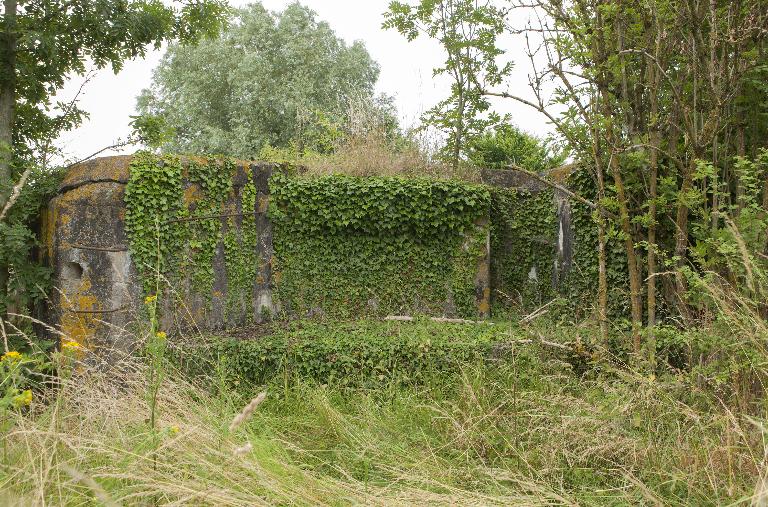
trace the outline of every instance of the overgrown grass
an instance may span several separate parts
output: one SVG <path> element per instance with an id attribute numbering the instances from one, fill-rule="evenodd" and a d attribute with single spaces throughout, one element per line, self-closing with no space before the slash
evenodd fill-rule
<path id="1" fill-rule="evenodd" d="M 493 325 L 507 350 L 412 383 L 393 377 L 371 387 L 346 385 L 332 380 L 321 383 L 292 374 L 276 374 L 267 381 L 267 399 L 246 423 L 230 434 L 230 421 L 262 386 L 231 382 L 219 366 L 195 381 L 170 368 L 157 399 L 159 443 L 147 424 L 147 378 L 143 362 L 135 359 L 111 372 L 80 374 L 35 402 L 27 414 L 13 413 L 13 427 L 4 437 L 8 450 L 0 477 L 0 502 L 11 505 L 154 505 L 158 504 L 229 505 L 668 505 L 724 505 L 750 502 L 764 471 L 764 405 L 758 401 L 742 414 L 712 393 L 680 375 L 642 376 L 580 351 L 577 338 L 591 329 L 540 324 L 533 334 L 517 326 Z M 423 323 L 410 324 L 442 338 L 474 332 L 451 325 Z M 376 339 L 384 327 L 364 323 L 337 326 L 360 339 Z M 545 343 L 531 337 L 546 332 Z M 409 324 L 398 324 L 403 333 Z"/>

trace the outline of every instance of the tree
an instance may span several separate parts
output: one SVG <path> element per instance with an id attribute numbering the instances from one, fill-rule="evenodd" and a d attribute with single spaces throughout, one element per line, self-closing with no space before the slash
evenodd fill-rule
<path id="1" fill-rule="evenodd" d="M 281 13 L 270 12 L 258 3 L 236 11 L 232 24 L 219 38 L 191 47 L 172 45 L 155 71 L 152 88 L 143 91 L 138 100 L 139 111 L 162 117 L 175 132 L 175 138 L 164 147 L 170 150 L 192 153 L 223 153 L 244 158 L 255 157 L 266 145 L 282 148 L 292 145 L 301 153 L 306 138 L 326 122 L 342 123 L 351 100 L 359 96 L 371 98 L 380 70 L 360 41 L 349 46 L 337 36 L 327 23 L 318 21 L 313 11 L 297 3 L 291 4 Z"/>
<path id="2" fill-rule="evenodd" d="M 491 0 L 421 0 L 414 6 L 398 1 L 391 2 L 385 16 L 384 28 L 394 28 L 410 41 L 423 34 L 440 42 L 446 54 L 445 64 L 433 70 L 435 76 L 448 75 L 451 80 L 451 95 L 426 112 L 423 118 L 424 123 L 435 127 L 447 134 L 446 153 L 455 171 L 465 150 L 467 139 L 502 121 L 498 114 L 489 111 L 490 105 L 483 94 L 483 90 L 498 85 L 511 70 L 511 62 L 503 66 L 497 65 L 497 58 L 504 53 L 497 45 L 497 38 L 504 30 L 504 11 L 496 7 Z"/>
<path id="3" fill-rule="evenodd" d="M 85 75 L 88 62 L 97 68 L 112 67 L 117 73 L 125 60 L 143 56 L 151 45 L 157 48 L 165 41 L 176 40 L 191 42 L 203 36 L 215 34 L 225 19 L 226 4 L 220 0 L 188 0 L 176 6 L 168 6 L 158 0 L 129 1 L 125 0 L 82 1 L 78 0 L 4 0 L 0 38 L 0 209 L 6 212 L 15 182 L 26 179 L 33 167 L 35 156 L 61 132 L 77 125 L 86 113 L 77 107 L 51 103 L 52 98 L 71 75 Z M 0 316 L 4 315 L 9 275 L 8 259 L 3 255 L 0 259 Z M 16 248 L 23 231 L 17 226 L 3 231 L 14 231 L 14 236 L 0 235 L 0 249 Z"/>
<path id="4" fill-rule="evenodd" d="M 767 6 L 758 1 L 730 2 L 691 2 L 675 0 L 650 0 L 639 4 L 625 0 L 579 0 L 567 5 L 554 0 L 535 1 L 542 22 L 537 31 L 544 34 L 547 62 L 535 82 L 553 78 L 559 83 L 556 95 L 571 107 L 570 111 L 583 109 L 586 103 L 597 111 L 592 145 L 601 142 L 608 157 L 603 163 L 613 180 L 615 205 L 625 245 L 632 311 L 634 353 L 640 356 L 641 340 L 639 330 L 645 311 L 648 321 L 648 359 L 654 364 L 653 326 L 656 322 L 657 258 L 674 268 L 673 280 L 667 279 L 667 304 L 677 310 L 684 321 L 690 322 L 693 316 L 687 302 L 686 271 L 698 263 L 689 248 L 693 241 L 705 244 L 728 208 L 723 201 L 738 201 L 739 175 L 733 168 L 733 155 L 743 154 L 744 110 L 737 107 L 742 100 L 749 101 L 748 111 L 764 114 L 766 104 L 753 89 L 752 98 L 745 96 L 751 79 L 765 64 Z M 754 148 L 764 145 L 756 126 L 750 134 Z M 640 256 L 642 248 L 648 250 L 645 264 Z M 647 292 L 647 309 L 643 304 L 643 292 Z M 732 197 L 730 187 L 738 190 Z"/>
<path id="5" fill-rule="evenodd" d="M 538 173 L 555 168 L 563 163 L 566 158 L 563 153 L 555 150 L 542 140 L 523 131 L 515 126 L 506 124 L 486 132 L 468 141 L 466 150 L 468 160 L 478 167 L 485 168 L 504 169 L 514 165 Z"/>
<path id="6" fill-rule="evenodd" d="M 599 302 L 601 324 L 605 322 L 605 237 L 609 226 L 617 228 L 624 247 L 631 305 L 632 347 L 636 359 L 641 357 L 643 319 L 647 317 L 647 359 L 654 364 L 653 329 L 658 319 L 657 283 L 661 285 L 665 311 L 689 323 L 694 316 L 689 300 L 685 273 L 712 268 L 712 260 L 718 258 L 718 231 L 754 203 L 754 170 L 744 172 L 746 167 L 763 167 L 744 163 L 743 156 L 755 158 L 766 144 L 764 120 L 768 109 L 764 81 L 768 59 L 768 6 L 758 0 L 693 2 L 685 0 L 647 0 L 639 3 L 626 0 L 508 0 L 510 8 L 529 10 L 531 22 L 522 28 L 507 26 L 510 34 L 524 36 L 533 70 L 529 76 L 533 98 L 496 86 L 485 86 L 479 93 L 519 101 L 546 116 L 575 155 L 594 174 L 599 206 L 597 217 L 600 259 Z M 768 182 L 762 181 L 764 201 L 761 216 L 768 214 Z M 723 264 L 723 276 L 738 285 L 739 276 Z"/>

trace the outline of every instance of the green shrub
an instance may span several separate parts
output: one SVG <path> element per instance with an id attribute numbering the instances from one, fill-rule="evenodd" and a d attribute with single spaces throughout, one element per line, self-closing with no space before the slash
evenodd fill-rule
<path id="1" fill-rule="evenodd" d="M 465 365 L 482 362 L 492 357 L 500 338 L 495 325 L 447 325 L 418 320 L 414 322 L 363 321 L 331 324 L 305 321 L 293 323 L 271 335 L 251 340 L 241 340 L 229 338 L 218 339 L 209 344 L 208 351 L 212 358 L 218 358 L 228 379 L 251 385 L 259 385 L 282 379 L 286 376 L 308 379 L 323 383 L 370 386 L 391 382 L 409 384 L 423 383 L 439 374 L 455 372 Z"/>

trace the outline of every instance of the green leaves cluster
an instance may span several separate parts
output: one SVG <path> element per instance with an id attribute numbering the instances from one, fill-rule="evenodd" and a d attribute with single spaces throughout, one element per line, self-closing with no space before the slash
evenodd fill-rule
<path id="1" fill-rule="evenodd" d="M 277 172 L 270 182 L 271 195 L 270 216 L 274 226 L 275 274 L 277 296 L 286 314 L 302 316 L 319 313 L 341 317 L 395 313 L 456 313 L 471 317 L 476 316 L 474 278 L 481 253 L 476 245 L 483 245 L 487 227 L 474 223 L 487 216 L 490 199 L 488 190 L 481 186 L 449 181 L 377 177 L 361 178 L 337 175 L 312 179 L 292 178 Z M 482 235 L 482 242 L 473 240 Z"/>
<path id="2" fill-rule="evenodd" d="M 223 274 L 226 278 L 226 290 L 216 296 L 224 298 L 224 318 L 227 323 L 243 325 L 252 313 L 253 287 L 259 262 L 255 251 L 260 232 L 255 228 L 256 190 L 252 182 L 234 188 L 234 179 L 238 168 L 232 160 L 219 158 L 181 160 L 177 157 L 156 155 L 140 151 L 131 162 L 131 175 L 126 191 L 126 224 L 132 256 L 147 294 L 165 290 L 165 284 L 157 285 L 157 270 L 175 289 L 188 292 L 178 295 L 203 319 L 210 310 L 214 294 L 215 264 L 219 247 L 223 247 Z M 190 190 L 188 202 L 184 200 L 185 189 Z M 238 214 L 243 216 L 222 217 L 223 214 Z"/>
<path id="3" fill-rule="evenodd" d="M 276 225 L 287 227 L 304 234 L 355 234 L 375 236 L 396 235 L 412 235 L 419 241 L 427 242 L 461 232 L 486 213 L 490 203 L 490 194 L 485 187 L 456 181 L 393 177 L 362 178 L 338 175 L 307 179 L 292 178 L 278 172 L 270 181 L 271 201 L 270 216 Z"/>
<path id="4" fill-rule="evenodd" d="M 576 200 L 570 202 L 573 233 L 573 255 L 571 269 L 567 276 L 557 280 L 557 287 L 553 287 L 553 265 L 557 258 L 557 246 L 559 226 L 553 190 L 545 189 L 535 192 L 522 189 L 494 188 L 491 193 L 491 275 L 494 303 L 503 306 L 509 305 L 528 311 L 557 297 L 561 297 L 571 317 L 586 318 L 594 311 L 598 277 L 597 236 L 594 209 Z M 607 258 L 606 275 L 609 287 L 609 314 L 619 320 L 627 314 L 628 277 L 621 233 L 615 226 L 607 229 Z M 596 197 L 595 182 L 586 170 L 572 172 L 565 182 L 569 188 L 590 200 Z"/>
<path id="5" fill-rule="evenodd" d="M 500 84 L 511 71 L 512 63 L 499 64 L 500 58 L 504 53 L 497 44 L 497 39 L 504 31 L 505 10 L 488 0 L 419 0 L 415 5 L 398 1 L 390 2 L 389 9 L 385 14 L 384 28 L 395 29 L 411 41 L 423 34 L 441 44 L 446 54 L 445 63 L 432 71 L 435 76 L 447 76 L 451 81 L 451 94 L 424 114 L 423 120 L 426 125 L 435 127 L 449 135 L 443 152 L 456 169 L 464 152 L 467 140 L 502 121 L 502 117 L 491 108 L 484 89 Z"/>
<path id="6" fill-rule="evenodd" d="M 373 102 L 374 86 L 379 76 L 379 68 L 360 41 L 347 45 L 326 22 L 320 21 L 314 11 L 298 3 L 291 3 L 281 12 L 271 12 L 257 1 L 245 7 L 232 11 L 231 23 L 219 38 L 203 41 L 195 47 L 171 45 L 154 73 L 152 87 L 143 91 L 138 100 L 138 110 L 143 114 L 161 118 L 176 134 L 164 145 L 169 151 L 200 154 L 214 153 L 249 159 L 257 155 L 264 147 L 283 148 L 295 147 L 300 154 L 305 149 L 325 152 L 334 137 L 335 124 L 346 124 L 349 102 L 361 96 Z"/>
<path id="7" fill-rule="evenodd" d="M 252 288 L 258 264 L 255 255 L 259 232 L 255 226 L 256 191 L 252 182 L 247 183 L 235 194 L 233 184 L 236 167 L 232 160 L 217 158 L 200 160 L 188 159 L 183 163 L 177 156 L 158 156 L 148 152 L 140 152 L 135 155 L 131 165 L 131 176 L 126 189 L 126 227 L 130 242 L 131 253 L 138 268 L 145 292 L 154 293 L 157 288 L 156 270 L 177 287 L 186 287 L 197 295 L 209 311 L 212 298 L 215 275 L 213 266 L 220 243 L 224 249 L 224 266 L 227 283 L 225 313 L 227 321 L 248 315 L 252 299 Z M 187 203 L 183 202 L 184 189 L 194 185 L 200 188 Z M 237 212 L 238 200 L 244 216 L 222 219 L 221 214 Z"/>
<path id="8" fill-rule="evenodd" d="M 512 164 L 537 173 L 556 168 L 565 161 L 565 154 L 558 151 L 544 141 L 512 125 L 504 124 L 491 131 L 486 131 L 468 141 L 467 146 L 467 159 L 478 167 L 488 169 L 508 169 Z"/>
<path id="9" fill-rule="evenodd" d="M 305 178 L 289 176 L 287 171 L 276 171 L 270 181 L 270 217 L 273 227 L 274 257 L 271 261 L 277 299 L 287 316 L 303 316 L 311 312 L 342 316 L 396 312 L 455 313 L 472 317 L 476 315 L 474 279 L 479 259 L 483 257 L 487 227 L 481 220 L 487 217 L 491 196 L 484 186 L 441 180 L 336 176 Z M 252 290 L 261 260 L 256 258 L 256 245 L 262 231 L 256 230 L 257 193 L 252 181 L 234 189 L 235 166 L 231 161 L 211 159 L 202 162 L 140 152 L 132 160 L 130 180 L 126 189 L 126 224 L 132 254 L 147 293 L 156 291 L 156 269 L 171 282 L 189 280 L 189 288 L 210 304 L 214 286 L 217 249 L 223 246 L 226 276 L 226 321 L 233 322 L 252 308 Z M 201 189 L 186 204 L 183 199 L 184 189 L 196 184 Z M 223 218 L 222 213 L 239 213 L 243 215 Z"/>
<path id="10" fill-rule="evenodd" d="M 122 68 L 124 61 L 144 56 L 149 48 L 159 48 L 162 43 L 175 40 L 185 43 L 195 42 L 201 37 L 209 37 L 217 33 L 225 21 L 226 2 L 219 0 L 195 0 L 184 2 L 135 1 L 105 0 L 94 2 L 70 2 L 59 0 L 47 0 L 35 2 L 19 1 L 13 3 L 16 14 L 15 23 L 4 37 L 15 43 L 15 51 L 3 57 L 0 84 L 6 85 L 6 80 L 15 81 L 16 113 L 13 136 L 15 155 L 21 157 L 31 156 L 34 149 L 47 140 L 55 139 L 59 133 L 78 125 L 86 112 L 62 102 L 51 103 L 56 92 L 63 87 L 66 79 L 73 75 L 85 75 L 89 64 L 99 69 L 109 66 L 117 72 Z M 51 110 L 58 110 L 61 114 L 50 114 Z M 13 63 L 13 68 L 6 68 L 6 63 Z"/>
<path id="11" fill-rule="evenodd" d="M 552 272 L 556 246 L 557 218 L 551 189 L 533 193 L 525 190 L 494 188 L 492 194 L 491 219 L 491 276 L 495 291 L 494 300 L 502 304 L 508 304 L 528 310 L 545 303 L 555 295 L 552 286 Z"/>
<path id="12" fill-rule="evenodd" d="M 51 198 L 56 194 L 63 172 L 58 170 L 46 171 L 35 169 L 22 189 L 18 199 L 3 221 L 0 221 L 0 265 L 9 270 L 8 293 L 0 292 L 0 316 L 7 306 L 8 302 L 12 300 L 17 308 L 29 308 L 45 299 L 51 284 L 52 270 L 44 264 L 39 252 L 42 245 L 36 231 L 41 211 Z"/>
<path id="13" fill-rule="evenodd" d="M 183 238 L 177 223 L 170 221 L 178 219 L 183 208 L 182 191 L 182 164 L 177 156 L 164 156 L 160 158 L 148 152 L 138 152 L 133 157 L 130 169 L 130 178 L 125 190 L 126 214 L 125 221 L 127 233 L 130 239 L 130 249 L 133 260 L 142 279 L 145 291 L 149 293 L 154 292 L 158 273 L 166 273 L 175 265 Z"/>
<path id="14" fill-rule="evenodd" d="M 346 386 L 375 386 L 395 381 L 404 384 L 419 384 L 443 374 L 458 372 L 462 366 L 487 360 L 498 342 L 498 334 L 493 326 L 437 325 L 426 320 L 406 323 L 363 320 L 354 322 L 342 323 L 297 322 L 284 329 L 256 340 L 223 339 L 212 344 L 212 354 L 223 358 L 226 375 L 247 385 L 262 385 L 281 380 L 284 375 Z"/>

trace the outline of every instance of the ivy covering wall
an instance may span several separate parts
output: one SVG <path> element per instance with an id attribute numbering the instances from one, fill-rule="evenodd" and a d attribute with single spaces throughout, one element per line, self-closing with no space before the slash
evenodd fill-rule
<path id="1" fill-rule="evenodd" d="M 132 160 L 130 178 L 126 188 L 126 230 L 130 239 L 130 251 L 141 281 L 145 294 L 165 293 L 172 297 L 167 306 L 202 322 L 218 311 L 217 320 L 230 324 L 243 324 L 253 305 L 253 283 L 258 262 L 255 256 L 258 233 L 254 225 L 256 200 L 255 188 L 244 168 L 225 158 L 206 158 L 182 159 L 171 155 L 159 156 L 146 152 L 138 152 Z"/>
<path id="2" fill-rule="evenodd" d="M 598 265 L 598 232 L 592 208 L 578 201 L 570 200 L 570 218 L 573 248 L 570 268 L 567 273 L 554 273 L 558 259 L 558 245 L 560 228 L 557 205 L 553 190 L 549 188 L 533 191 L 523 188 L 492 188 L 491 193 L 491 280 L 493 287 L 493 304 L 498 309 L 511 306 L 527 312 L 556 298 L 560 298 L 566 311 L 574 317 L 584 317 L 595 309 L 597 295 Z M 619 230 L 612 229 L 607 232 L 607 278 L 611 292 L 608 296 L 610 314 L 616 318 L 626 314 L 628 282 L 625 253 Z M 564 183 L 571 190 L 592 201 L 596 200 L 595 185 L 588 170 L 577 170 L 570 174 Z"/>
<path id="3" fill-rule="evenodd" d="M 574 263 L 570 275 L 564 282 L 560 291 L 569 307 L 581 317 L 596 307 L 599 262 L 598 249 L 598 231 L 594 210 L 585 204 L 572 200 L 572 220 L 574 232 Z M 626 252 L 623 242 L 623 234 L 614 224 L 606 230 L 606 274 L 608 289 L 608 310 L 611 317 L 616 320 L 626 317 L 629 313 L 629 283 Z M 568 177 L 565 183 L 568 188 L 593 202 L 598 202 L 596 184 L 589 170 L 576 170 Z M 610 205 L 613 194 L 610 186 L 607 190 L 608 197 L 603 204 Z M 618 213 L 618 209 L 612 209 L 613 213 Z"/>
<path id="4" fill-rule="evenodd" d="M 478 260 L 484 258 L 488 231 L 487 219 L 491 194 L 482 186 L 450 181 L 388 177 L 359 178 L 339 175 L 314 178 L 293 178 L 277 173 L 270 182 L 271 197 L 270 216 L 273 222 L 275 259 L 274 272 L 276 295 L 285 313 L 298 316 L 319 313 L 342 317 L 398 313 L 454 314 L 474 318 L 478 312 L 475 279 L 478 269 Z"/>
<path id="5" fill-rule="evenodd" d="M 557 216 L 551 189 L 535 193 L 524 189 L 504 188 L 494 188 L 492 192 L 491 209 L 491 250 L 492 254 L 491 271 L 491 279 L 495 290 L 493 300 L 496 304 L 504 306 L 509 305 L 528 309 L 539 305 L 552 299 L 555 295 L 552 283 L 553 264 L 556 254 Z"/>
<path id="6" fill-rule="evenodd" d="M 420 313 L 477 317 L 479 309 L 476 279 L 480 263 L 486 260 L 490 195 L 485 186 L 430 179 L 332 177 L 302 178 L 286 170 L 276 170 L 269 181 L 269 233 L 274 254 L 259 259 L 257 245 L 263 232 L 256 223 L 257 212 L 263 212 L 251 167 L 221 158 L 185 158 L 141 152 L 133 158 L 125 194 L 126 210 L 125 220 L 132 258 L 138 271 L 145 294 L 165 293 L 168 312 L 188 311 L 197 323 L 220 323 L 216 327 L 246 324 L 258 310 L 254 308 L 254 283 L 265 283 L 258 268 L 268 264 L 274 299 L 282 317 L 383 315 L 393 313 Z"/>

